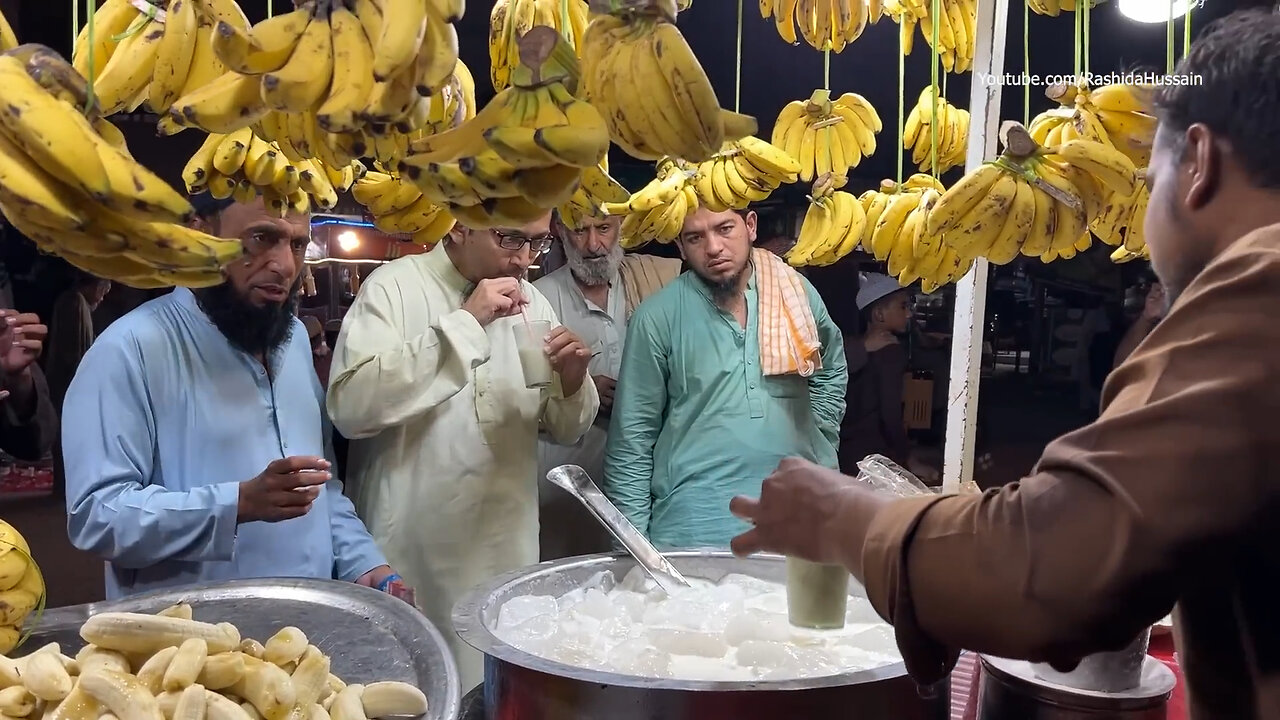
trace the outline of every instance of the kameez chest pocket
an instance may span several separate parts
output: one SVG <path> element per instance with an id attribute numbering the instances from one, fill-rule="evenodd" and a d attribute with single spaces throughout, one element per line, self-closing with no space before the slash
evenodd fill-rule
<path id="1" fill-rule="evenodd" d="M 473 382 L 476 416 L 485 445 L 494 445 L 511 441 L 512 433 L 533 435 L 536 431 L 537 423 L 546 400 L 546 390 L 534 390 L 526 387 L 521 369 L 518 365 L 503 372 L 494 373 L 490 363 L 475 368 Z"/>

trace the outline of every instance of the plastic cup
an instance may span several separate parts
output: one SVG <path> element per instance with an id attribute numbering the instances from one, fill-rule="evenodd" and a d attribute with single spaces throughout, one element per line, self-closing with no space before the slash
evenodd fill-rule
<path id="1" fill-rule="evenodd" d="M 788 613 L 790 622 L 793 626 L 814 629 L 839 629 L 845 626 L 848 595 L 849 572 L 844 566 L 819 564 L 792 557 L 786 557 Z"/>
<path id="2" fill-rule="evenodd" d="M 535 389 L 549 387 L 552 381 L 552 371 L 550 360 L 545 351 L 546 337 L 551 332 L 551 322 L 543 320 L 532 320 L 519 323 L 513 327 L 516 346 L 527 388 Z"/>

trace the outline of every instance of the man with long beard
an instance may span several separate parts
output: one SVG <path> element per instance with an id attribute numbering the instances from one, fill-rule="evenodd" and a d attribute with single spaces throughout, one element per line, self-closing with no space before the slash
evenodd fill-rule
<path id="1" fill-rule="evenodd" d="M 259 199 L 251 203 L 207 201 L 201 209 L 201 230 L 243 242 L 246 255 L 226 268 L 227 282 L 207 289 L 177 289 L 130 312 L 107 328 L 86 354 L 67 393 L 64 406 L 63 449 L 67 479 L 68 530 L 73 545 L 107 560 L 106 592 L 108 599 L 159 588 L 228 579 L 277 576 L 334 578 L 379 588 L 395 577 L 330 470 L 332 461 L 329 426 L 307 336 L 294 311 L 310 226 L 308 215 L 272 216 Z"/>
<path id="2" fill-rule="evenodd" d="M 544 441 L 539 443 L 540 527 L 541 558 L 545 560 L 607 551 L 611 537 L 577 500 L 544 479 L 549 470 L 563 464 L 580 465 L 593 479 L 603 479 L 604 451 L 616 384 L 621 365 L 627 321 L 638 305 L 679 275 L 681 262 L 675 259 L 625 253 L 620 244 L 620 216 L 598 218 L 584 217 L 576 227 L 570 228 L 559 217 L 552 221 L 567 263 L 533 284 L 543 293 L 562 322 L 581 338 L 592 354 L 588 370 L 600 396 L 600 409 L 591 428 L 576 445 L 566 446 Z"/>
<path id="3" fill-rule="evenodd" d="M 1050 443 L 1026 478 L 988 493 L 899 499 L 868 490 L 838 473 L 789 458 L 763 484 L 759 499 L 735 498 L 731 510 L 755 525 L 732 544 L 741 555 L 764 549 L 846 567 L 862 582 L 877 612 L 893 624 L 908 672 L 925 685 L 944 678 L 962 649 L 1072 668 L 1086 654 L 1119 649 L 1171 611 L 1193 720 L 1280 719 L 1280 626 L 1276 620 L 1280 495 L 1276 456 L 1280 441 L 1276 346 L 1280 344 L 1280 122 L 1280 16 L 1269 8 L 1237 13 L 1205 27 L 1171 80 L 1156 87 L 1153 106 L 1159 121 L 1146 178 L 1151 191 L 1144 224 L 1153 267 L 1170 300 L 1168 312 L 1105 382 L 1099 419 Z"/>
<path id="4" fill-rule="evenodd" d="M 847 375 L 842 336 L 814 287 L 769 250 L 755 249 L 756 213 L 700 209 L 687 216 L 677 244 L 689 270 L 637 309 L 630 321 L 606 452 L 604 492 L 659 547 L 727 546 L 731 537 L 746 527 L 728 513 L 727 502 L 735 494 L 758 491 L 763 477 L 785 456 L 799 455 L 836 468 L 839 428 L 844 410 Z"/>

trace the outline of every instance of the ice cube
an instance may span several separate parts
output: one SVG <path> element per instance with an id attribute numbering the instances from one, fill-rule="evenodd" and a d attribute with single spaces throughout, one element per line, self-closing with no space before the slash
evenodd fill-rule
<path id="1" fill-rule="evenodd" d="M 751 671 L 737 666 L 727 664 L 719 660 L 693 656 L 672 656 L 671 661 L 672 676 L 690 680 L 715 681 L 723 681 L 746 680 L 752 679 Z"/>
<path id="2" fill-rule="evenodd" d="M 879 624 L 885 622 L 875 610 L 870 601 L 865 598 L 851 596 L 848 600 L 846 612 L 846 624 L 867 623 L 874 623 Z"/>
<path id="3" fill-rule="evenodd" d="M 899 654 L 895 635 L 892 627 L 886 624 L 879 623 L 841 640 L 844 644 L 880 654 L 894 656 Z"/>
<path id="4" fill-rule="evenodd" d="M 601 571 L 593 575 L 579 587 L 584 590 L 595 588 L 607 594 L 614 590 L 617 585 L 615 576 L 611 571 Z"/>
<path id="5" fill-rule="evenodd" d="M 736 646 L 751 640 L 782 642 L 788 641 L 791 635 L 791 629 L 785 620 L 758 610 L 746 610 L 729 618 L 723 630 L 725 639 L 728 644 Z"/>
<path id="6" fill-rule="evenodd" d="M 834 674 L 839 666 L 839 661 L 837 656 L 821 648 L 804 648 L 782 645 L 780 658 L 776 648 L 758 650 L 751 648 L 748 652 L 749 657 L 754 652 L 760 652 L 760 659 L 770 661 L 757 663 L 757 669 L 763 671 L 762 678 L 768 680 L 775 680 L 816 677 Z M 738 655 L 741 663 L 743 649 L 739 648 Z"/>
<path id="7" fill-rule="evenodd" d="M 747 575 L 735 573 L 731 573 L 723 577 L 720 582 L 720 586 L 731 585 L 742 588 L 748 596 L 760 595 L 781 590 L 781 585 Z"/>
<path id="8" fill-rule="evenodd" d="M 619 644 L 610 651 L 606 664 L 618 673 L 644 677 L 666 678 L 670 676 L 671 664 L 670 655 L 654 648 L 645 639 L 632 639 Z"/>
<path id="9" fill-rule="evenodd" d="M 586 591 L 584 599 L 577 611 L 603 621 L 611 618 L 618 614 L 618 610 L 611 599 L 599 589 L 591 588 Z"/>
<path id="10" fill-rule="evenodd" d="M 539 615 L 530 618 L 519 624 L 505 629 L 503 639 L 514 647 L 529 653 L 545 657 L 550 650 L 559 643 L 560 627 L 555 618 L 548 615 Z"/>
<path id="11" fill-rule="evenodd" d="M 617 591 L 609 596 L 621 613 L 633 623 L 643 619 L 647 606 L 644 595 L 623 591 Z"/>
<path id="12" fill-rule="evenodd" d="M 650 586 L 654 584 L 652 580 L 642 568 L 637 565 L 627 572 L 619 586 L 623 590 L 642 593 L 648 590 Z"/>
<path id="13" fill-rule="evenodd" d="M 756 607 L 768 613 L 777 615 L 786 616 L 788 612 L 788 605 L 785 593 L 781 592 L 770 592 L 772 593 L 763 594 L 752 597 L 748 603 L 748 607 Z"/>
<path id="14" fill-rule="evenodd" d="M 736 660 L 739 665 L 768 669 L 784 665 L 788 659 L 787 647 L 785 643 L 755 640 L 748 640 L 741 644 L 736 653 Z"/>
<path id="15" fill-rule="evenodd" d="M 498 628 L 508 628 L 520 625 L 532 618 L 540 616 L 549 616 L 557 613 L 558 606 L 557 601 L 554 597 L 542 595 L 527 595 L 513 598 L 505 602 L 499 610 Z"/>
<path id="16" fill-rule="evenodd" d="M 674 628 L 651 628 L 648 632 L 648 636 L 654 647 L 674 655 L 690 655 L 713 658 L 721 658 L 728 652 L 728 646 L 719 634 Z"/>

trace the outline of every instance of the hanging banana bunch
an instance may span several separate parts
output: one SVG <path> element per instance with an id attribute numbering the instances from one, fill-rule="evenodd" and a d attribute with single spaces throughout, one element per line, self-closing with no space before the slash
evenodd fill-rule
<path id="1" fill-rule="evenodd" d="M 609 141 L 606 123 L 594 106 L 574 96 L 568 86 L 576 86 L 577 60 L 567 42 L 553 28 L 538 26 L 520 38 L 521 64 L 512 76 L 512 85 L 500 92 L 473 119 L 453 130 L 417 141 L 397 169 L 435 203 L 446 206 L 459 222 L 470 228 L 517 227 L 536 220 L 569 199 L 580 184 L 583 169 L 597 167 L 608 151 Z"/>
<path id="2" fill-rule="evenodd" d="M 579 48 L 588 23 L 588 6 L 586 0 L 567 0 L 567 18 L 562 13 L 561 0 L 496 0 L 491 11 L 488 39 L 491 81 L 496 92 L 505 89 L 510 83 L 511 73 L 519 63 L 518 48 L 518 39 L 534 26 L 547 26 L 566 36 L 573 48 Z"/>
<path id="3" fill-rule="evenodd" d="M 1132 255 L 1145 255 L 1147 251 L 1144 232 L 1146 211 L 1149 199 L 1149 188 L 1144 180 L 1135 185 L 1134 191 L 1127 195 L 1122 195 L 1118 192 L 1112 193 L 1103 210 L 1090 225 L 1090 230 L 1104 243 Z"/>
<path id="4" fill-rule="evenodd" d="M 1030 9 L 1038 14 L 1056 17 L 1063 11 L 1073 12 L 1076 11 L 1078 3 L 1074 0 L 1026 0 Z M 1088 3 L 1090 8 L 1096 7 L 1103 0 L 1094 0 Z M 1084 3 L 1079 3 L 1079 5 L 1084 5 Z"/>
<path id="5" fill-rule="evenodd" d="M 430 131 L 446 120 L 447 97 L 474 93 L 469 74 L 457 59 L 457 34 L 453 23 L 461 17 L 462 4 L 454 0 L 405 0 L 384 5 L 373 0 L 306 0 L 292 11 L 252 25 L 222 19 L 230 12 L 222 7 L 231 0 L 182 0 L 195 3 L 200 13 L 215 23 L 211 38 L 213 57 L 227 70 L 176 99 L 161 122 L 161 133 L 173 133 L 185 127 L 197 127 L 211 133 L 228 134 L 248 126 L 262 139 L 277 143 L 290 158 L 317 158 L 332 167 L 343 167 L 368 154 L 390 163 L 402 156 L 414 133 Z M 396 12 L 394 21 L 382 18 L 383 7 Z M 462 121 L 455 114 L 452 125 Z"/>
<path id="6" fill-rule="evenodd" d="M 791 156 L 773 145 L 753 136 L 749 136 L 725 145 L 721 152 L 708 161 L 698 164 L 692 183 L 701 205 L 714 212 L 722 212 L 729 209 L 746 209 L 750 204 L 764 200 L 781 185 L 797 181 L 800 166 Z"/>
<path id="7" fill-rule="evenodd" d="M 606 218 L 608 214 L 603 209 L 604 203 L 624 203 L 630 198 L 630 192 L 608 174 L 607 155 L 598 165 L 583 169 L 581 183 L 571 197 L 556 208 L 562 222 L 571 230 L 581 229 L 589 220 Z"/>
<path id="8" fill-rule="evenodd" d="M 4 88 L 5 102 L 0 105 L 0 213 L 44 252 L 55 254 L 85 272 L 135 287 L 152 288 L 180 285 L 200 287 L 222 283 L 221 268 L 244 252 L 239 242 L 218 239 L 184 226 L 194 210 L 187 200 L 116 145 L 124 139 L 113 126 L 111 140 L 98 129 L 111 126 L 105 120 L 85 118 L 90 96 L 84 79 L 62 58 L 44 46 L 25 45 L 0 55 L 0 87 Z"/>
<path id="9" fill-rule="evenodd" d="M 1055 145 L 1078 136 L 1109 143 L 1125 154 L 1139 167 L 1146 167 L 1149 163 L 1157 122 L 1145 98 L 1149 90 L 1136 86 L 1114 84 L 1091 89 L 1083 82 L 1078 85 L 1053 85 L 1046 89 L 1046 96 L 1066 107 L 1072 108 L 1073 129 L 1063 129 L 1061 138 L 1049 135 L 1042 140 L 1034 131 L 1033 135 L 1041 144 Z"/>
<path id="10" fill-rule="evenodd" d="M 829 50 L 838 53 L 861 36 L 867 25 L 876 23 L 883 13 L 882 0 L 760 0 L 760 13 L 765 20 L 773 18 L 779 35 L 789 44 L 797 44 L 797 25 L 801 37 L 811 46 L 820 51 Z"/>
<path id="11" fill-rule="evenodd" d="M 905 119 L 903 149 L 912 151 L 912 161 L 921 171 L 941 174 L 964 163 L 967 147 L 970 113 L 951 104 L 942 97 L 937 87 L 932 84 L 923 90 L 916 104 Z M 937 144 L 937 168 L 933 168 L 934 130 L 935 125 Z"/>
<path id="12" fill-rule="evenodd" d="M 1005 148 L 1000 157 L 968 174 L 945 193 L 929 214 L 928 229 L 964 257 L 984 257 L 996 264 L 1008 263 L 1019 254 L 1038 257 L 1044 262 L 1070 258 L 1092 246 L 1089 226 L 1103 212 L 1112 193 L 1131 195 L 1139 183 L 1138 173 L 1129 158 L 1110 145 L 1080 138 L 1047 149 L 1035 142 L 1020 124 L 1008 121 L 1000 131 Z"/>
<path id="13" fill-rule="evenodd" d="M 606 203 L 601 206 L 608 215 L 624 215 L 620 230 L 621 244 L 626 249 L 634 249 L 652 241 L 670 243 L 679 237 L 686 215 L 699 209 L 699 198 L 690 180 L 696 173 L 696 167 L 682 161 L 664 158 L 657 165 L 655 179 L 621 203 Z"/>
<path id="14" fill-rule="evenodd" d="M 851 253 L 861 242 L 867 220 L 864 206 L 852 195 L 839 189 L 845 185 L 846 178 L 829 172 L 821 175 L 814 183 L 809 196 L 809 205 L 805 215 L 795 244 L 785 256 L 789 264 L 796 267 L 829 265 Z"/>
<path id="15" fill-rule="evenodd" d="M 882 123 L 874 107 L 863 96 L 853 93 L 846 93 L 833 101 L 828 90 L 819 88 L 805 101 L 791 101 L 783 108 L 773 128 L 771 143 L 799 162 L 799 180 L 809 182 L 826 173 L 845 176 L 865 158 L 874 153 L 876 146 L 875 134 L 881 131 Z"/>
<path id="16" fill-rule="evenodd" d="M 923 292 L 929 293 L 964 276 L 972 265 L 973 259 L 964 257 L 943 243 L 938 235 L 928 231 L 926 222 L 928 214 L 944 190 L 940 182 L 930 175 L 917 173 L 900 183 L 884 179 L 879 189 L 865 192 L 859 198 L 867 218 L 861 242 L 863 249 L 887 265 L 887 271 L 904 287 L 920 280 Z"/>
<path id="17" fill-rule="evenodd" d="M 720 151 L 724 143 L 757 133 L 756 119 L 722 109 L 710 81 L 675 24 L 676 0 L 636 0 L 622 9 L 593 16 L 581 45 L 583 87 L 588 100 L 599 109 L 608 125 L 610 138 L 632 157 L 655 162 L 665 156 L 677 157 L 696 163 L 706 161 Z M 606 0 L 592 0 L 604 7 L 611 4 Z"/>
<path id="18" fill-rule="evenodd" d="M 374 225 L 384 232 L 410 234 L 413 242 L 429 247 L 434 246 L 455 226 L 455 220 L 448 211 L 425 196 L 417 186 L 394 174 L 372 171 L 356 181 L 351 191 L 357 202 L 366 207 L 373 218 Z"/>
<path id="19" fill-rule="evenodd" d="M 347 191 L 366 170 L 358 160 L 342 168 L 331 168 L 318 160 L 290 158 L 278 144 L 261 139 L 248 127 L 226 135 L 211 134 L 186 164 L 182 176 L 189 194 L 207 191 L 216 198 L 233 197 L 240 202 L 250 202 L 261 194 L 267 208 L 283 216 L 288 212 L 308 213 L 313 206 L 329 211 L 337 205 L 339 192 Z"/>
<path id="20" fill-rule="evenodd" d="M 15 33 L 11 25 L 2 12 L 0 12 L 0 52 L 6 52 L 18 46 L 18 41 Z"/>
<path id="21" fill-rule="evenodd" d="M 938 45 L 937 49 L 943 68 L 949 73 L 963 73 L 971 69 L 976 46 L 976 0 L 939 0 L 940 15 L 937 19 Z M 933 0 L 885 0 L 885 13 L 899 23 L 903 53 L 908 56 L 913 48 L 914 32 L 918 25 L 926 42 L 932 47 L 935 18 L 932 17 Z"/>

